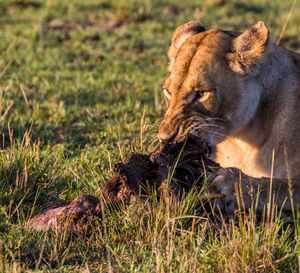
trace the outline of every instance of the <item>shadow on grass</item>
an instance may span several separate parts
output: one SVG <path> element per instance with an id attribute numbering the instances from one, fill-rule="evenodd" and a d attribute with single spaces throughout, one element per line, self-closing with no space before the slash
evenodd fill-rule
<path id="1" fill-rule="evenodd" d="M 13 139 L 21 141 L 23 138 L 26 132 L 30 131 L 30 136 L 33 142 L 40 142 L 45 145 L 64 144 L 64 147 L 68 149 L 75 149 L 74 150 L 84 148 L 86 144 L 94 145 L 96 142 L 95 134 L 101 132 L 101 126 L 102 122 L 99 118 L 87 117 L 80 117 L 75 120 L 70 124 L 65 124 L 65 123 L 54 125 L 55 124 L 45 123 L 41 124 L 41 126 L 28 124 L 28 126 L 21 127 L 11 123 L 10 128 L 13 133 Z M 2 134 L 1 147 L 5 149 L 11 145 L 9 130 L 6 126 L 1 128 Z"/>
<path id="2" fill-rule="evenodd" d="M 237 9 L 235 10 L 243 14 L 247 12 L 257 14 L 263 14 L 265 12 L 265 8 L 259 5 L 251 4 L 252 3 L 240 2 L 235 2 L 234 5 L 234 7 Z"/>

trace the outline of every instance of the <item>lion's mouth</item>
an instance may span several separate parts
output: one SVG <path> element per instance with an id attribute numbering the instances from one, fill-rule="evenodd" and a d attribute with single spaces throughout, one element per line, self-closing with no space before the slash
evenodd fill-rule
<path id="1" fill-rule="evenodd" d="M 210 144 L 199 136 L 195 134 L 189 132 L 182 135 L 181 135 L 178 137 L 176 137 L 172 140 L 166 141 L 168 142 L 160 141 L 161 142 L 166 143 L 169 145 L 180 145 L 183 147 L 185 147 L 185 143 L 186 143 L 189 141 L 195 141 L 195 140 L 199 141 L 203 144 L 204 143 L 207 148 L 207 152 L 206 152 L 205 156 L 209 158 L 210 157 L 213 150 L 214 150 L 213 147 L 210 146 Z M 194 148 L 197 150 L 197 147 Z"/>
<path id="2" fill-rule="evenodd" d="M 172 136 L 168 139 L 168 143 L 178 142 L 178 139 L 181 137 L 178 137 L 179 133 L 179 127 L 177 127 L 174 132 Z"/>

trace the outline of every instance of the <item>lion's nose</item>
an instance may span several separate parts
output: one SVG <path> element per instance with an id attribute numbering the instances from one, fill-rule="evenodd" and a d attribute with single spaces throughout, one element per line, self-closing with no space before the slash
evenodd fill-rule
<path id="1" fill-rule="evenodd" d="M 171 142 L 175 139 L 178 134 L 179 130 L 179 128 L 177 127 L 173 129 L 172 130 L 169 126 L 165 126 L 168 128 L 162 128 L 162 126 L 161 125 L 159 129 L 158 136 L 159 140 L 163 142 Z"/>

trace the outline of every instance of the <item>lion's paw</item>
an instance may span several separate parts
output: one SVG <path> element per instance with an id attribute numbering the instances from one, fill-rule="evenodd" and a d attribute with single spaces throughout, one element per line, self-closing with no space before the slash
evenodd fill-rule
<path id="1" fill-rule="evenodd" d="M 228 168 L 226 169 L 221 169 L 217 172 L 215 177 L 212 181 L 208 188 L 209 193 L 216 194 L 220 194 L 224 196 L 221 199 L 216 201 L 216 209 L 222 211 L 226 211 L 227 214 L 235 213 L 233 212 L 238 209 L 237 194 L 238 184 L 238 177 L 236 177 L 236 174 L 232 169 Z"/>

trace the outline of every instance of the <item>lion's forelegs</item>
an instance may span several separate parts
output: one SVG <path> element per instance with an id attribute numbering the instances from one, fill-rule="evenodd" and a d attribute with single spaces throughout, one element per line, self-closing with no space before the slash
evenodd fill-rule
<path id="1" fill-rule="evenodd" d="M 300 178 L 287 179 L 269 178 L 256 178 L 250 177 L 242 173 L 239 169 L 233 168 L 219 169 L 208 189 L 212 193 L 219 193 L 225 196 L 217 204 L 221 210 L 225 209 L 229 212 L 232 212 L 237 209 L 243 209 L 247 210 L 252 207 L 259 213 L 262 213 L 267 207 L 268 203 L 275 204 L 285 212 L 288 213 L 292 212 L 292 209 L 300 209 Z"/>

